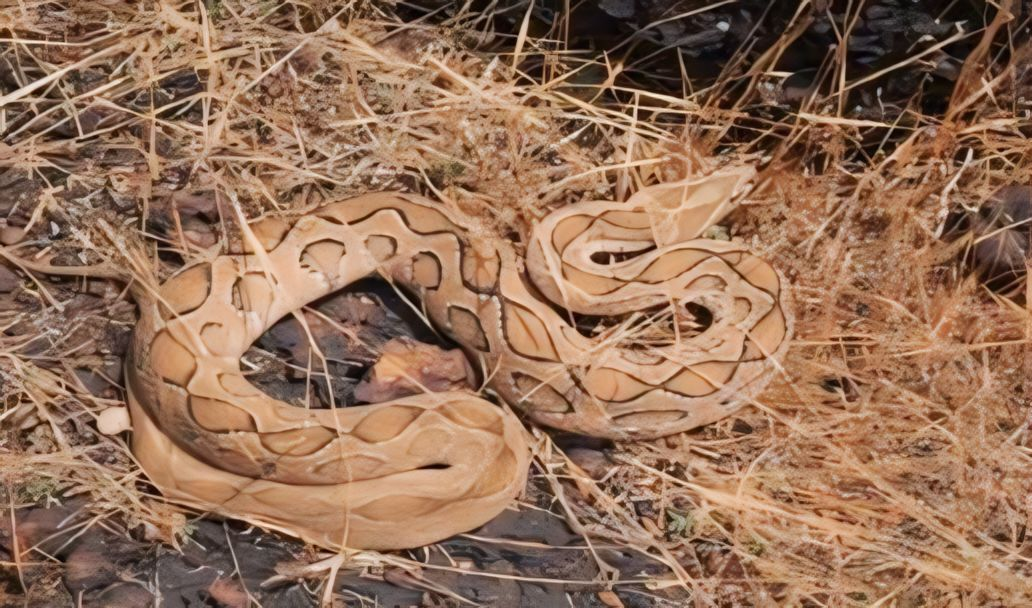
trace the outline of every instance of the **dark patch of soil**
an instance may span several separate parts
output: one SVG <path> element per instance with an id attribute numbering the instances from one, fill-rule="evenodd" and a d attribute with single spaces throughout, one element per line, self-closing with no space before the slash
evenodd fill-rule
<path id="1" fill-rule="evenodd" d="M 246 607 L 250 598 L 267 608 L 318 607 L 324 578 L 318 575 L 306 579 L 296 574 L 313 560 L 311 549 L 291 540 L 239 524 L 203 519 L 194 521 L 179 550 L 145 541 L 138 530 L 123 530 L 114 519 L 93 522 L 84 501 L 72 499 L 59 506 L 22 508 L 14 511 L 14 536 L 9 517 L 0 524 L 0 558 L 12 563 L 16 537 L 22 566 L 7 570 L 0 579 L 0 606 L 22 605 L 21 599 L 33 606 L 133 607 L 157 604 L 167 608 Z M 458 597 L 484 605 L 505 608 L 548 606 L 605 606 L 598 596 L 606 591 L 599 564 L 580 536 L 573 534 L 559 516 L 541 509 L 509 510 L 480 529 L 429 548 L 405 552 L 413 561 L 425 564 L 412 570 L 391 567 L 383 570 L 340 570 L 333 588 L 344 606 L 459 606 Z M 664 574 L 666 568 L 644 554 L 596 545 L 596 557 L 618 571 L 623 582 Z M 640 584 L 622 584 L 613 591 L 627 606 L 677 606 L 688 598 L 683 590 L 650 591 Z"/>
<path id="2" fill-rule="evenodd" d="M 250 380 L 268 394 L 294 405 L 324 408 L 355 404 L 354 390 L 369 368 L 378 360 L 382 347 L 393 338 L 402 337 L 421 342 L 449 347 L 419 317 L 389 284 L 375 279 L 366 279 L 314 303 L 308 308 L 316 310 L 303 313 L 307 330 L 297 318 L 289 316 L 281 320 L 262 335 L 243 358 L 258 368 L 247 376 Z M 309 332 L 319 351 L 312 349 Z"/>
<path id="3" fill-rule="evenodd" d="M 573 65 L 594 60 L 570 80 L 570 93 L 627 103 L 615 86 L 600 92 L 592 88 L 611 77 L 599 58 L 620 69 L 615 85 L 666 93 L 677 97 L 692 96 L 711 109 L 738 110 L 724 115 L 730 127 L 722 142 L 753 142 L 761 147 L 781 145 L 786 115 L 817 106 L 846 117 L 909 126 L 919 114 L 934 116 L 943 114 L 964 60 L 978 41 L 978 36 L 957 36 L 961 32 L 974 32 L 986 22 L 985 5 L 977 2 L 940 2 L 936 0 L 878 0 L 861 3 L 819 1 L 804 3 L 757 0 L 717 3 L 700 0 L 589 0 L 573 3 L 549 0 L 533 4 L 529 33 L 555 40 Z M 467 11 L 474 14 L 490 5 L 495 8 L 491 22 L 499 36 L 469 41 L 486 53 L 518 36 L 527 7 L 521 0 L 475 1 Z M 438 0 L 416 0 L 397 7 L 401 18 L 440 21 L 455 17 L 463 4 Z M 898 138 L 879 133 L 862 144 L 867 151 L 891 148 Z M 521 68 L 528 75 L 543 70 L 541 55 L 529 54 Z M 654 120 L 683 122 L 683 117 L 658 114 Z M 1001 46 L 998 51 L 1002 66 L 1011 49 Z M 840 93 L 842 72 L 850 87 Z M 757 140 L 758 134 L 768 129 L 775 131 Z"/>

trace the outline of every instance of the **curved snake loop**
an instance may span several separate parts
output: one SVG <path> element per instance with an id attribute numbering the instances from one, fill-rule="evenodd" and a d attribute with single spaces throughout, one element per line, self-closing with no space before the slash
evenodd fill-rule
<path id="1" fill-rule="evenodd" d="M 268 327 L 312 301 L 377 272 L 419 298 L 432 323 L 482 365 L 492 390 L 535 422 L 575 432 L 619 439 L 649 438 L 679 432 L 721 419 L 765 386 L 790 340 L 791 321 L 785 310 L 786 286 L 776 271 L 740 244 L 702 238 L 703 231 L 726 214 L 752 172 L 734 171 L 643 190 L 626 203 L 582 202 L 553 212 L 535 226 L 523 260 L 505 240 L 481 238 L 436 202 L 406 193 L 377 193 L 323 205 L 292 220 L 280 215 L 257 220 L 244 229 L 245 251 L 192 264 L 165 282 L 157 297 L 144 298 L 126 366 L 135 455 L 152 481 L 170 497 L 288 532 L 319 545 L 385 549 L 420 546 L 478 526 L 504 509 L 524 486 L 530 453 L 520 424 L 512 414 L 474 395 L 454 392 L 424 394 L 384 403 L 323 410 L 293 407 L 261 392 L 241 372 L 240 357 Z"/>

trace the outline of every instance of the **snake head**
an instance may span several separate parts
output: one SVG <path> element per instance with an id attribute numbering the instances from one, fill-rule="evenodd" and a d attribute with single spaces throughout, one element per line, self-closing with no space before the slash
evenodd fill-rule
<path id="1" fill-rule="evenodd" d="M 749 188 L 757 172 L 751 167 L 738 167 L 720 171 L 709 175 L 647 186 L 636 193 L 627 200 L 626 206 L 644 211 L 652 229 L 652 238 L 658 247 L 684 242 L 698 237 L 733 210 Z"/>

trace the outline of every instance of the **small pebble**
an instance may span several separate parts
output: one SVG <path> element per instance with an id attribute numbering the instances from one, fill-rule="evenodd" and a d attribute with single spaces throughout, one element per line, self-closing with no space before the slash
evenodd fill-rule
<path id="1" fill-rule="evenodd" d="M 574 448 L 566 450 L 566 454 L 569 459 L 588 474 L 592 478 L 596 480 L 602 479 L 610 469 L 613 464 L 605 454 L 596 450 L 584 448 Z"/>
<path id="2" fill-rule="evenodd" d="M 10 293 L 17 289 L 21 282 L 20 277 L 13 271 L 5 266 L 0 265 L 0 293 Z"/>
<path id="3" fill-rule="evenodd" d="M 7 226 L 0 228 L 0 244 L 7 245 L 13 245 L 23 240 L 26 236 L 26 232 L 23 228 L 11 226 Z"/>
<path id="4" fill-rule="evenodd" d="M 127 408 L 123 407 L 111 407 L 102 411 L 98 416 L 97 422 L 98 430 L 105 435 L 115 435 L 132 429 L 131 420 Z"/>

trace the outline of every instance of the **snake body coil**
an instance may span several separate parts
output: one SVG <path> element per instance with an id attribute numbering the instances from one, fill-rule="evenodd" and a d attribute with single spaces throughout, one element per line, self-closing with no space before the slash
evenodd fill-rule
<path id="1" fill-rule="evenodd" d="M 778 273 L 738 244 L 697 238 L 719 216 L 744 177 L 733 173 L 679 185 L 677 210 L 642 202 L 586 202 L 561 208 L 536 226 L 524 262 L 506 241 L 478 237 L 433 202 L 407 193 L 377 193 L 324 205 L 292 221 L 278 217 L 257 220 L 245 232 L 246 251 L 191 265 L 166 282 L 152 302 L 143 302 L 126 369 L 134 431 L 133 450 L 149 477 L 169 496 L 282 530 L 324 546 L 389 549 L 424 545 L 480 525 L 504 509 L 523 487 L 530 455 L 518 420 L 495 405 L 466 393 L 431 393 L 378 404 L 323 410 L 292 407 L 257 390 L 240 371 L 240 357 L 272 324 L 314 300 L 377 272 L 420 298 L 430 320 L 481 365 L 490 388 L 536 422 L 570 431 L 615 438 L 648 438 L 690 429 L 722 418 L 765 385 L 788 340 L 790 325 L 780 303 L 784 292 Z M 601 324 L 585 329 L 585 314 Z"/>

